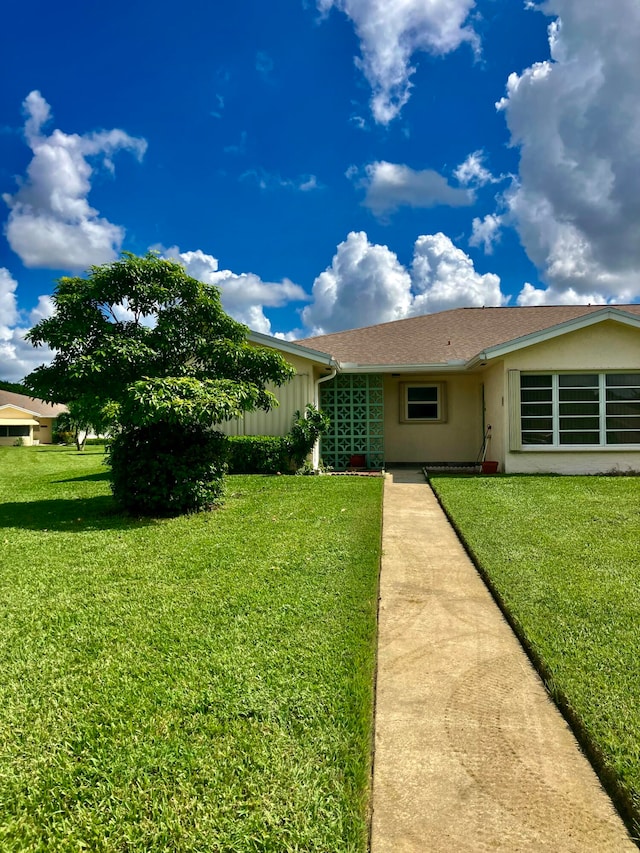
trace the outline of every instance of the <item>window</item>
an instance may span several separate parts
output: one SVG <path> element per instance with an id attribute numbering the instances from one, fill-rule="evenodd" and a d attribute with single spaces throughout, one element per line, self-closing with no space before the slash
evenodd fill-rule
<path id="1" fill-rule="evenodd" d="M 418 421 L 441 422 L 445 421 L 444 394 L 444 388 L 443 383 L 420 384 L 416 383 L 402 383 L 400 421 L 405 422 L 414 422 Z"/>
<path id="2" fill-rule="evenodd" d="M 30 434 L 28 426 L 23 426 L 19 425 L 17 426 L 0 426 L 0 437 L 28 437 Z"/>
<path id="3" fill-rule="evenodd" d="M 578 446 L 612 446 L 640 444 L 640 373 L 585 373 L 581 374 L 520 374 L 520 403 L 522 447 L 543 446 L 563 447 Z"/>

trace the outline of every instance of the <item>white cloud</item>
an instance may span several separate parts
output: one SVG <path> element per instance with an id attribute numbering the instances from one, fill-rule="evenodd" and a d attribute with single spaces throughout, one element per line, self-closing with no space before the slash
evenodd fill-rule
<path id="1" fill-rule="evenodd" d="M 411 305 L 411 280 L 409 274 L 388 247 L 369 243 L 366 232 L 351 232 L 338 247 L 331 266 L 317 277 L 313 285 L 313 303 L 302 310 L 303 323 L 316 335 L 343 329 L 370 325 L 407 316 Z"/>
<path id="2" fill-rule="evenodd" d="M 19 317 L 16 300 L 15 292 L 17 287 L 17 283 L 6 268 L 0 268 L 0 340 L 7 340 L 11 334 L 10 328 L 18 322 Z"/>
<path id="3" fill-rule="evenodd" d="M 481 274 L 476 271 L 471 258 L 454 244 L 449 237 L 440 232 L 433 235 L 425 235 L 418 237 L 415 246 L 412 270 L 412 278 L 415 295 L 412 307 L 412 314 L 432 313 L 458 307 L 502 306 L 508 301 L 501 292 L 499 275 L 491 273 Z"/>
<path id="4" fill-rule="evenodd" d="M 472 224 L 472 234 L 469 240 L 470 245 L 476 247 L 483 245 L 486 254 L 492 254 L 494 246 L 500 240 L 502 223 L 502 217 L 495 214 L 488 214 L 482 220 L 478 217 L 474 217 Z"/>
<path id="5" fill-rule="evenodd" d="M 29 315 L 30 323 L 35 324 L 41 320 L 51 318 L 55 312 L 55 308 L 52 297 L 49 295 L 41 295 L 36 306 L 31 311 Z"/>
<path id="6" fill-rule="evenodd" d="M 399 261 L 397 257 L 387 246 L 371 244 L 365 232 L 351 232 L 338 247 L 331 265 L 316 278 L 313 287 L 313 302 L 302 310 L 302 319 L 311 334 L 325 334 L 344 329 L 376 324 L 425 313 L 465 306 L 502 305 L 507 301 L 500 291 L 500 278 L 492 273 L 481 275 L 475 271 L 472 260 L 444 234 L 422 235 L 416 241 L 412 267 L 409 271 Z"/>
<path id="7" fill-rule="evenodd" d="M 36 349 L 24 339 L 27 329 L 20 326 L 21 319 L 16 300 L 17 283 L 6 268 L 0 268 L 0 378 L 10 381 L 18 381 L 40 364 L 51 360 L 52 354 L 47 347 Z M 43 310 L 48 297 L 40 297 L 38 306 L 32 313 L 31 321 L 37 321 L 39 310 Z"/>
<path id="8" fill-rule="evenodd" d="M 220 270 L 218 260 L 214 257 L 200 250 L 181 252 L 178 246 L 166 249 L 159 247 L 164 257 L 174 259 L 182 263 L 190 276 L 206 283 L 215 285 L 220 288 L 223 308 L 233 317 L 253 330 L 267 334 L 272 334 L 270 321 L 263 312 L 266 307 L 280 307 L 294 301 L 307 301 L 309 297 L 301 287 L 286 279 L 279 282 L 266 282 L 253 273 L 236 274 L 228 270 Z"/>
<path id="9" fill-rule="evenodd" d="M 419 208 L 429 208 L 437 205 L 464 206 L 474 204 L 474 192 L 450 186 L 445 178 L 437 172 L 432 170 L 416 171 L 405 165 L 392 163 L 385 161 L 377 161 L 365 166 L 366 177 L 358 184 L 366 188 L 366 194 L 363 204 L 377 216 L 392 212 L 404 205 Z M 351 168 L 347 173 L 347 177 L 353 177 L 354 172 Z"/>
<path id="10" fill-rule="evenodd" d="M 372 88 L 371 108 L 376 122 L 386 125 L 396 117 L 409 99 L 411 86 L 410 79 L 415 70 L 410 63 L 413 55 L 420 51 L 442 56 L 454 51 L 463 43 L 469 43 L 477 52 L 479 48 L 478 36 L 467 23 L 471 11 L 476 0 L 381 0 L 317 0 L 318 9 L 327 14 L 333 6 L 345 13 L 353 22 L 361 46 L 361 58 L 357 62 Z"/>
<path id="11" fill-rule="evenodd" d="M 468 155 L 464 162 L 459 165 L 454 172 L 454 175 L 460 184 L 467 186 L 482 187 L 489 183 L 497 183 L 502 179 L 494 177 L 484 164 L 485 155 L 483 151 L 478 150 Z"/>
<path id="12" fill-rule="evenodd" d="M 38 91 L 32 91 L 24 102 L 26 140 L 33 153 L 26 178 L 19 181 L 19 189 L 14 195 L 6 194 L 2 197 L 11 210 L 5 232 L 11 248 L 18 254 L 25 266 L 72 270 L 82 270 L 91 265 L 111 261 L 117 256 L 124 237 L 124 229 L 102 217 L 87 202 L 93 171 L 88 158 L 96 158 L 110 172 L 114 171 L 113 156 L 120 150 L 129 150 L 140 160 L 146 149 L 146 142 L 117 129 L 84 134 L 67 134 L 57 128 L 48 136 L 43 133 L 43 125 L 50 119 L 50 107 Z"/>
<path id="13" fill-rule="evenodd" d="M 517 305 L 523 306 L 559 305 L 564 304 L 570 305 L 575 304 L 607 304 L 607 299 L 604 295 L 596 293 L 590 294 L 578 293 L 572 288 L 557 291 L 554 287 L 544 288 L 536 288 L 529 283 L 525 283 L 517 299 Z"/>
<path id="14" fill-rule="evenodd" d="M 497 105 L 505 114 L 513 144 L 520 148 L 520 178 L 505 195 L 508 213 L 531 260 L 536 264 L 549 288 L 544 297 L 545 302 L 580 301 L 627 301 L 640 298 L 640 171 L 636 162 L 640 145 L 640 64 L 637 57 L 640 40 L 640 6 L 636 0 L 620 0 L 612 5 L 597 0 L 548 0 L 541 9 L 556 18 L 549 27 L 550 61 L 536 63 L 521 74 L 510 74 L 506 96 Z M 540 291 L 524 289 L 521 300 L 541 299 Z"/>

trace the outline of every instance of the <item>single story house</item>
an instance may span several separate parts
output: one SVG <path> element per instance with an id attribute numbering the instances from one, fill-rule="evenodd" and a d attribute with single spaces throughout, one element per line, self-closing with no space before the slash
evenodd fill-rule
<path id="1" fill-rule="evenodd" d="M 296 377 L 289 385 L 275 391 L 282 405 L 272 413 L 253 413 L 225 427 L 232 434 L 283 434 L 288 430 L 293 412 L 313 402 L 329 414 L 333 424 L 315 457 L 339 470 L 347 467 L 353 455 L 365 455 L 367 467 L 379 468 L 397 463 L 468 463 L 477 460 L 487 436 L 486 459 L 498 461 L 501 472 L 594 473 L 612 471 L 640 471 L 640 305 L 598 306 L 551 306 L 456 309 L 290 342 L 251 332 L 251 342 L 279 350 L 296 368 Z"/>
<path id="2" fill-rule="evenodd" d="M 66 406 L 59 404 L 50 404 L 36 398 L 0 389 L 0 445 L 12 445 L 21 440 L 24 445 L 51 444 L 53 429 L 58 415 L 67 411 Z"/>

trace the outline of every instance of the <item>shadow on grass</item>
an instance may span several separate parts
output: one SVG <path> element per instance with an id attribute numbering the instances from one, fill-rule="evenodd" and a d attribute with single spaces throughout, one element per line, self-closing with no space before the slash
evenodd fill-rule
<path id="1" fill-rule="evenodd" d="M 42 531 L 78 532 L 116 529 L 125 530 L 150 526 L 155 523 L 154 519 L 135 518 L 124 515 L 117 511 L 112 496 L 97 496 L 92 498 L 62 499 L 4 503 L 0 504 L 0 528 L 12 527 Z M 92 479 L 89 477 L 77 479 Z"/>
<path id="2" fill-rule="evenodd" d="M 103 472 L 81 476 L 68 478 L 56 481 L 53 482 L 57 483 L 86 482 L 92 482 L 109 481 L 109 474 L 108 470 Z"/>

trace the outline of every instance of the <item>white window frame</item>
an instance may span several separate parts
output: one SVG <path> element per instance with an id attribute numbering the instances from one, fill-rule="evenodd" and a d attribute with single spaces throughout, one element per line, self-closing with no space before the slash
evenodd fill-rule
<path id="1" fill-rule="evenodd" d="M 577 371 L 523 371 L 519 376 L 519 381 L 514 383 L 514 392 L 517 388 L 517 411 L 518 437 L 514 436 L 511 448 L 529 452 L 560 451 L 616 451 L 621 452 L 640 449 L 640 443 L 615 443 L 607 441 L 607 402 L 607 389 L 612 386 L 607 386 L 607 376 L 616 375 L 636 375 L 638 384 L 618 387 L 640 388 L 640 371 L 629 369 L 617 369 L 606 371 L 589 370 Z M 598 414 L 585 415 L 585 418 L 598 418 L 598 442 L 578 444 L 560 442 L 561 426 L 560 403 L 569 401 L 560 401 L 560 376 L 579 376 L 592 375 L 597 377 L 597 385 L 584 387 L 597 388 L 597 398 Z M 536 416 L 522 414 L 523 405 L 531 405 L 532 401 L 522 401 L 522 393 L 528 389 L 522 388 L 521 381 L 523 376 L 540 376 L 551 377 L 551 396 L 552 416 L 539 416 L 552 418 L 552 444 L 525 444 L 525 434 L 536 431 L 523 428 L 522 421 Z M 580 417 L 579 414 L 567 417 Z M 570 432 L 580 430 L 566 430 Z M 584 431 L 596 431 L 592 429 Z"/>
<path id="2" fill-rule="evenodd" d="M 414 382 L 404 382 L 400 384 L 400 423 L 421 424 L 444 423 L 446 420 L 446 404 L 445 383 L 441 382 L 427 381 L 418 381 Z M 409 412 L 409 389 L 416 389 L 415 388 L 436 389 L 436 400 L 435 400 L 437 416 L 432 418 L 424 418 L 410 417 Z M 423 402 L 433 403 L 432 399 L 428 401 Z"/>

